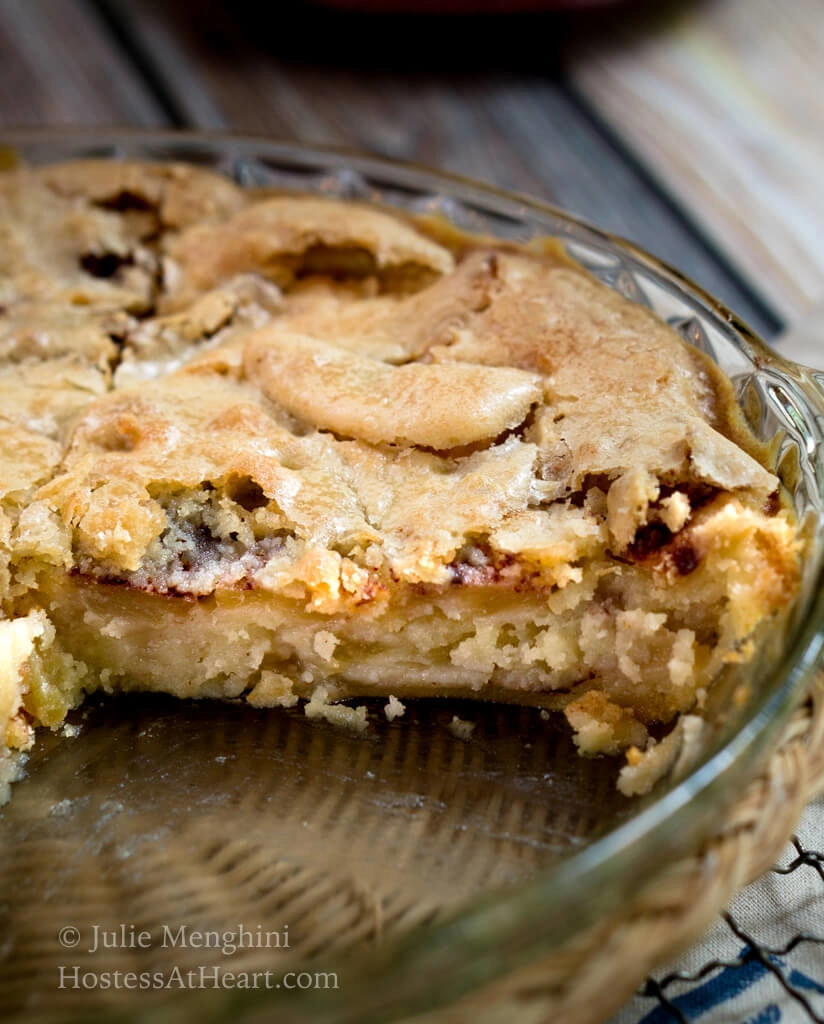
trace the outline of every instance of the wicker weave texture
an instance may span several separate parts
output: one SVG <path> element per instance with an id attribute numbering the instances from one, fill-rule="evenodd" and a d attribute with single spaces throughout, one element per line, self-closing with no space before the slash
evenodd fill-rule
<path id="1" fill-rule="evenodd" d="M 697 939 L 743 886 L 757 878 L 777 860 L 792 833 L 806 802 L 824 790 L 824 675 L 819 675 L 808 699 L 791 719 L 770 759 L 754 777 L 710 841 L 669 868 L 610 919 L 601 922 L 569 946 L 442 1011 L 416 1020 L 430 1024 L 457 1024 L 470 1019 L 479 1024 L 501 1024 L 517 1020 L 521 1024 L 596 1024 L 605 1020 L 632 996 L 646 976 Z"/>

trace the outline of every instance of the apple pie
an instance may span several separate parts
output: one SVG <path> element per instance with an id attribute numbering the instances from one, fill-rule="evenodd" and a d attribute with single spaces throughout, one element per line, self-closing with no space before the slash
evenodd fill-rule
<path id="1" fill-rule="evenodd" d="M 6 779 L 39 725 L 57 728 L 87 693 L 137 690 L 288 706 L 362 725 L 366 714 L 346 701 L 380 696 L 399 714 L 406 697 L 461 697 L 563 708 L 584 754 L 629 752 L 628 793 L 646 784 L 631 774 L 654 746 L 648 727 L 690 716 L 726 663 L 753 657 L 755 632 L 790 603 L 799 581 L 800 539 L 764 456 L 739 415 L 728 380 L 649 311 L 605 287 L 550 241 L 525 247 L 461 233 L 396 211 L 337 199 L 246 190 L 208 171 L 182 165 L 84 161 L 0 173 L 0 595 L 0 711 Z"/>

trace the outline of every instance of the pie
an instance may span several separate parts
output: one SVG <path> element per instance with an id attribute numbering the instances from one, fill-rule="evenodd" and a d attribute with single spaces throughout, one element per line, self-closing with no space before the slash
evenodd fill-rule
<path id="1" fill-rule="evenodd" d="M 352 698 L 385 697 L 395 716 L 405 698 L 454 696 L 563 708 L 584 754 L 629 752 L 624 790 L 644 789 L 644 752 L 663 758 L 649 726 L 688 720 L 725 664 L 754 657 L 756 632 L 788 606 L 797 588 L 802 552 L 796 525 L 720 371 L 652 314 L 601 284 L 550 241 L 519 247 L 376 206 L 314 196 L 247 191 L 213 173 L 185 165 L 84 161 L 0 173 L 0 594 L 0 719 L 7 781 L 38 726 L 58 728 L 86 693 L 138 690 L 288 707 L 306 699 L 306 712 L 362 725 L 366 713 L 345 703 Z"/>

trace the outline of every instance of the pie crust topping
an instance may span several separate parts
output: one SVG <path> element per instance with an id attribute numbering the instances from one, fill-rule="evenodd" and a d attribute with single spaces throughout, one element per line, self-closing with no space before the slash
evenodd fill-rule
<path id="1" fill-rule="evenodd" d="M 620 786 L 630 794 L 651 784 L 649 725 L 690 718 L 725 663 L 753 657 L 755 632 L 793 599 L 799 575 L 800 545 L 793 520 L 778 502 L 778 483 L 736 409 L 729 381 L 653 314 L 600 284 L 552 243 L 524 247 L 465 235 L 385 209 L 325 198 L 251 193 L 211 173 L 188 166 L 87 161 L 0 173 L 0 595 L 0 724 L 8 753 L 28 747 L 35 725 L 57 727 L 86 692 L 140 689 L 288 706 L 304 698 L 311 714 L 356 697 L 462 696 L 564 708 L 583 753 L 630 751 Z M 341 705 L 342 719 L 364 723 L 364 714 Z"/>

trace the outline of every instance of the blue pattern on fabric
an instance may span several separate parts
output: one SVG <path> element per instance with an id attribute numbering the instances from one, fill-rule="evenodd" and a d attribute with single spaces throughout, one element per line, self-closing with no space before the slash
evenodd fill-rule
<path id="1" fill-rule="evenodd" d="M 707 981 L 670 1001 L 688 1020 L 695 1020 L 719 1006 L 734 999 L 771 972 L 756 959 L 747 959 L 753 953 L 750 947 L 744 946 L 738 955 L 742 967 L 725 967 Z M 799 970 L 793 968 L 787 975 L 788 982 L 796 988 L 824 994 L 824 986 Z M 771 1002 L 744 1024 L 778 1024 L 783 1018 L 780 1008 Z M 658 1006 L 640 1020 L 637 1024 L 672 1024 L 673 1016 L 665 1006 Z M 770 957 L 771 962 L 778 966 L 784 966 L 778 957 Z"/>
<path id="2" fill-rule="evenodd" d="M 673 1004 L 689 1019 L 695 1019 L 725 1002 L 735 998 L 762 978 L 769 970 L 756 960 L 751 960 L 740 967 L 732 968 L 724 968 L 706 982 L 672 1000 Z M 672 1024 L 673 1016 L 664 1006 L 658 1006 L 644 1017 L 638 1024 Z M 738 955 L 744 961 L 751 948 L 745 946 Z"/>
<path id="3" fill-rule="evenodd" d="M 782 1019 L 782 1012 L 776 1004 L 770 1004 L 762 1010 L 755 1016 L 749 1019 L 745 1024 L 778 1024 Z"/>
<path id="4" fill-rule="evenodd" d="M 824 995 L 824 986 L 799 970 L 793 969 L 788 976 L 790 983 L 798 988 L 816 992 Z"/>

